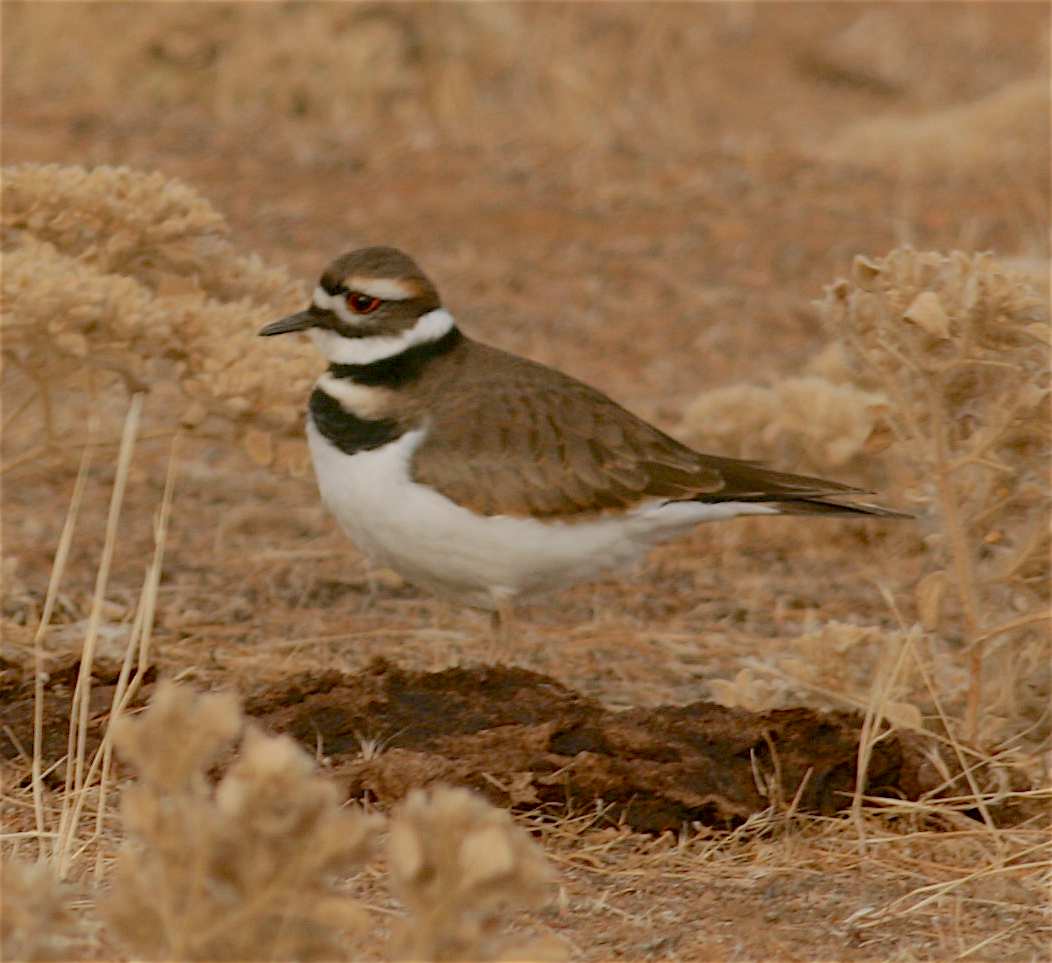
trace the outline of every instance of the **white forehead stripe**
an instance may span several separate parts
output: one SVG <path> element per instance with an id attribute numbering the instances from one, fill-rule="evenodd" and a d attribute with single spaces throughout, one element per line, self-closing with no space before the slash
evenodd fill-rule
<path id="1" fill-rule="evenodd" d="M 332 310 L 338 304 L 343 304 L 343 298 L 338 295 L 331 295 L 322 287 L 318 284 L 315 288 L 312 294 L 312 304 L 322 310 Z"/>
<path id="2" fill-rule="evenodd" d="M 412 281 L 393 278 L 375 277 L 356 275 L 345 281 L 345 285 L 351 290 L 360 292 L 379 299 L 389 301 L 407 300 L 419 296 L 422 292 L 418 284 Z"/>
<path id="3" fill-rule="evenodd" d="M 322 287 L 318 284 L 315 288 L 312 294 L 312 305 L 322 310 L 329 310 L 338 314 L 343 320 L 345 315 L 341 312 L 347 312 L 346 304 L 342 295 L 331 295 Z M 352 323 L 359 323 L 356 320 Z"/>
<path id="4" fill-rule="evenodd" d="M 339 294 L 335 295 L 330 294 L 319 285 L 313 290 L 312 301 L 313 305 L 322 310 L 330 310 L 342 321 L 351 326 L 358 326 L 365 322 L 365 316 L 356 314 L 347 306 L 344 296 Z"/>
<path id="5" fill-rule="evenodd" d="M 377 335 L 358 338 L 348 337 L 331 330 L 322 328 L 312 328 L 309 333 L 317 348 L 333 363 L 340 364 L 360 365 L 369 364 L 399 355 L 411 347 L 440 339 L 456 326 L 453 318 L 446 310 L 439 308 L 421 316 L 412 327 L 393 335 Z M 324 307 L 316 301 L 317 306 Z"/>

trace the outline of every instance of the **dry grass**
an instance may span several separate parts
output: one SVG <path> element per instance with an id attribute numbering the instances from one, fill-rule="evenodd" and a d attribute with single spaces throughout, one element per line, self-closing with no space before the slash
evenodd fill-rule
<path id="1" fill-rule="evenodd" d="M 45 803 L 39 752 L 34 753 L 32 783 L 39 851 L 60 876 L 110 880 L 110 894 L 100 907 L 110 938 L 136 957 L 190 959 L 330 957 L 367 933 L 363 910 L 332 885 L 333 874 L 362 867 L 379 829 L 375 819 L 338 810 L 334 786 L 311 773 L 311 763 L 293 744 L 247 731 L 238 756 L 215 787 L 205 773 L 228 752 L 243 724 L 230 697 L 195 697 L 163 686 L 139 722 L 123 715 L 147 665 L 176 461 L 173 455 L 151 562 L 125 652 L 104 744 L 90 757 L 85 742 L 92 664 L 142 401 L 135 394 L 125 424 L 72 712 L 64 791 Z M 993 623 L 1001 587 L 1039 592 L 1043 543 L 1029 536 L 1038 526 L 1018 523 L 1020 506 L 1037 517 L 1048 508 L 1032 459 L 1040 457 L 1046 378 L 1043 303 L 989 260 L 898 252 L 882 262 L 859 261 L 856 280 L 832 286 L 823 311 L 869 367 L 862 388 L 849 388 L 863 413 L 876 406 L 916 473 L 910 485 L 917 505 L 938 507 L 931 520 L 947 526 L 945 567 L 959 566 L 954 539 L 967 547 L 959 597 L 990 612 L 973 638 L 1012 632 L 1018 658 L 1002 661 L 1002 671 L 1034 660 L 1033 636 L 1024 633 L 1040 616 L 1039 594 L 1029 616 Z M 825 824 L 799 820 L 795 801 L 778 798 L 771 778 L 772 808 L 729 836 L 706 842 L 700 854 L 685 836 L 672 852 L 644 844 L 632 856 L 670 879 L 698 859 L 711 869 L 780 844 L 799 867 L 857 852 L 868 855 L 928 846 L 932 826 L 954 827 L 968 860 L 937 881 L 927 880 L 898 901 L 850 920 L 856 932 L 915 917 L 952 894 L 1016 880 L 1028 894 L 1045 871 L 1043 830 L 997 828 L 990 810 L 1025 795 L 1010 786 L 1018 751 L 986 756 L 957 740 L 952 693 L 958 686 L 954 656 L 936 634 L 945 597 L 930 599 L 931 576 L 918 589 L 927 629 L 903 624 L 899 631 L 829 623 L 799 638 L 775 664 L 759 661 L 711 689 L 724 702 L 758 708 L 798 701 L 855 706 L 865 713 L 858 786 L 862 786 L 869 753 L 889 724 L 917 728 L 936 721 L 966 773 L 984 767 L 987 775 L 944 784 L 957 795 L 911 805 L 856 797 L 849 820 Z M 392 823 L 388 855 L 392 886 L 414 921 L 397 932 L 393 946 L 419 960 L 552 954 L 555 944 L 509 943 L 499 932 L 500 912 L 510 904 L 535 902 L 547 873 L 542 859 L 508 819 L 465 794 L 411 797 Z M 60 256 L 64 273 L 118 288 L 133 276 L 98 271 L 90 244 L 76 256 L 30 236 L 34 225 L 34 175 L 65 201 L 93 174 L 22 168 L 15 180 L 23 193 L 11 221 L 18 255 L 41 271 L 17 270 L 9 294 L 15 326 L 5 348 L 35 358 L 30 341 L 47 318 L 51 334 L 75 333 L 78 350 L 51 343 L 72 364 L 96 364 L 95 337 L 115 340 L 143 316 L 141 300 L 116 297 L 85 316 L 43 309 L 60 287 L 50 269 Z M 139 364 L 196 354 L 195 382 L 234 429 L 245 423 L 242 402 L 231 407 L 230 369 L 207 364 L 207 340 L 183 336 L 197 329 L 168 323 L 135 342 Z M 863 419 L 846 447 L 842 418 L 796 421 L 808 444 L 857 456 L 879 432 Z M 47 663 L 42 643 L 53 612 L 85 475 L 83 470 L 34 648 L 38 669 Z M 26 915 L 26 926 L 62 918 L 61 903 L 47 877 L 16 870 L 27 894 L 41 895 L 39 916 Z M 139 772 L 138 785 L 123 790 L 122 831 L 113 832 L 110 783 L 114 748 Z M 577 840 L 561 858 L 587 866 L 596 839 L 570 821 L 544 825 L 547 835 Z M 997 739 L 1008 746 L 1020 735 L 1018 717 L 1001 703 Z M 1007 554 L 984 582 L 986 558 L 971 549 L 1004 541 Z M 30 956 L 54 953 L 50 921 L 22 950 Z M 181 301 L 146 299 L 160 320 L 186 310 Z M 961 422 L 951 405 L 963 405 L 975 428 L 966 437 L 947 426 Z M 103 171 L 105 182 L 144 184 L 141 174 Z M 190 196 L 182 185 L 150 180 L 163 195 Z M 983 377 L 946 380 L 946 373 L 974 367 Z M 837 387 L 817 379 L 803 385 L 820 393 Z M 965 308 L 952 299 L 958 291 L 976 291 Z M 793 437 L 791 408 L 778 428 Z M 953 536 L 951 518 L 973 521 Z M 1026 735 L 1042 744 L 1047 723 Z M 180 232 L 167 230 L 165 244 L 181 244 Z M 256 325 L 265 309 L 244 307 Z M 267 392 L 287 391 L 288 385 L 267 381 Z M 894 337 L 922 340 L 897 349 Z M 888 875 L 895 860 L 875 859 Z M 809 843 L 787 842 L 802 829 Z M 940 292 L 936 303 L 915 287 Z M 170 369 L 176 380 L 192 365 Z M 735 397 L 742 418 L 751 408 Z M 982 822 L 962 816 L 978 809 Z"/>
<path id="2" fill-rule="evenodd" d="M 6 4 L 4 10 L 5 120 L 9 158 L 94 158 L 110 167 L 21 166 L 4 172 L 4 657 L 36 673 L 38 689 L 60 651 L 116 644 L 122 682 L 111 693 L 79 685 L 68 756 L 51 773 L 39 746 L 21 745 L 4 759 L 3 956 L 30 959 L 273 952 L 373 957 L 399 951 L 391 922 L 405 919 L 381 855 L 335 886 L 327 870 L 289 897 L 290 916 L 270 897 L 286 884 L 271 858 L 317 838 L 344 815 L 298 753 L 261 737 L 218 762 L 223 795 L 192 752 L 182 787 L 125 781 L 109 736 L 97 753 L 82 753 L 81 711 L 122 714 L 150 662 L 208 689 L 247 688 L 313 666 L 355 668 L 380 653 L 426 669 L 476 657 L 481 624 L 470 613 L 439 613 L 392 578 L 355 568 L 307 494 L 247 469 L 232 440 L 261 465 L 303 471 L 300 408 L 317 363 L 311 354 L 255 354 L 253 331 L 305 297 L 287 271 L 239 253 L 250 246 L 313 271 L 340 243 L 381 230 L 413 242 L 514 347 L 578 369 L 672 424 L 693 398 L 692 441 L 896 491 L 923 515 L 916 530 L 804 528 L 782 520 L 703 532 L 654 560 L 654 579 L 600 582 L 538 609 L 515 656 L 617 706 L 716 696 L 732 705 L 855 705 L 868 717 L 861 761 L 889 723 L 938 730 L 961 761 L 1003 778 L 911 804 L 857 797 L 850 815 L 828 821 L 799 813 L 783 798 L 730 834 L 694 827 L 654 839 L 627 832 L 604 812 L 525 819 L 556 869 L 556 906 L 525 917 L 584 957 L 1042 959 L 1048 954 L 1048 820 L 1001 828 L 983 814 L 1028 795 L 1009 787 L 1012 770 L 1047 784 L 1048 662 L 1043 630 L 1047 475 L 1041 443 L 1001 445 L 1007 429 L 1048 434 L 1039 403 L 1000 424 L 1015 404 L 994 365 L 980 381 L 992 400 L 967 412 L 991 457 L 930 472 L 933 432 L 910 433 L 903 411 L 930 418 L 910 365 L 862 377 L 859 359 L 816 359 L 804 379 L 786 377 L 814 347 L 813 316 L 800 304 L 859 250 L 871 255 L 829 292 L 824 313 L 877 324 L 885 345 L 910 336 L 910 359 L 987 349 L 967 326 L 1026 327 L 1004 260 L 882 253 L 905 240 L 944 250 L 992 246 L 1031 258 L 1031 286 L 1047 284 L 1047 86 L 1031 79 L 1047 59 L 1047 26 L 1007 30 L 1026 10 L 979 2 L 949 12 L 878 5 L 619 5 Z M 521 892 L 504 908 L 461 905 L 400 943 L 435 957 L 476 934 L 497 954 L 493 926 L 536 898 L 540 862 L 513 833 L 495 848 Z M 423 885 L 412 894 L 414 857 L 449 872 L 471 835 L 459 813 L 510 834 L 507 818 L 449 801 L 448 850 L 432 850 L 436 814 L 417 799 L 407 825 L 407 898 L 432 907 Z M 138 436 L 183 440 L 125 471 L 123 500 L 98 479 L 128 462 L 127 396 L 150 385 Z M 249 917 L 277 942 L 259 948 L 251 931 L 208 931 L 218 903 L 250 895 Z M 273 826 L 266 800 L 300 815 L 257 853 L 224 805 Z M 962 740 L 967 712 L 961 643 L 969 638 L 981 750 Z M 147 821 L 149 807 L 182 809 L 217 832 L 201 850 L 178 821 Z M 191 915 L 138 931 L 142 918 L 195 894 L 195 881 L 210 884 Z M 146 518 L 147 536 L 113 545 L 114 521 L 123 504 L 127 526 Z M 1032 378 L 1047 343 L 1008 340 Z M 189 184 L 206 185 L 250 241 L 233 241 L 224 217 Z M 103 929 L 100 894 L 119 879 L 110 911 L 124 942 Z M 54 539 L 47 523 L 67 497 L 74 488 L 67 527 Z M 201 509 L 219 488 L 232 491 L 220 516 Z M 748 376 L 752 384 L 697 395 L 701 378 L 722 386 Z M 977 301 L 957 297 L 971 276 L 983 277 Z M 116 809 L 125 787 L 134 801 L 130 827 Z M 977 454 L 950 437 L 950 461 Z M 127 911 L 162 889 L 140 920 Z M 753 437 L 731 437 L 731 412 Z M 242 876 L 218 872 L 217 849 Z M 183 501 L 171 501 L 177 464 Z"/>

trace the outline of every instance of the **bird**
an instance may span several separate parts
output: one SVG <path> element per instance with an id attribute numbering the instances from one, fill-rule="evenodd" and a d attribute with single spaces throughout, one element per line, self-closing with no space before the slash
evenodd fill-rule
<path id="1" fill-rule="evenodd" d="M 770 470 L 754 462 L 697 452 L 634 414 L 598 390 L 558 370 L 470 338 L 443 305 L 435 285 L 412 258 L 394 247 L 372 246 L 345 252 L 326 267 L 305 310 L 264 326 L 261 337 L 306 332 L 329 363 L 310 393 L 306 433 L 321 498 L 349 539 L 375 563 L 394 570 L 415 585 L 464 604 L 491 611 L 495 633 L 505 635 L 517 601 L 590 580 L 603 571 L 632 564 L 662 542 L 685 534 L 700 523 L 746 515 L 836 515 L 900 518 L 905 513 L 855 500 L 871 492 L 833 481 Z"/>

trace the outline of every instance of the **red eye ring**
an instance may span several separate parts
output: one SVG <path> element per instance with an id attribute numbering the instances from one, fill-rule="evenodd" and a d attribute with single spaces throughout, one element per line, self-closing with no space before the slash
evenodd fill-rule
<path id="1" fill-rule="evenodd" d="M 381 303 L 380 299 L 360 292 L 356 292 L 352 291 L 347 294 L 345 299 L 348 306 L 354 313 L 363 315 L 371 313 L 377 309 Z"/>

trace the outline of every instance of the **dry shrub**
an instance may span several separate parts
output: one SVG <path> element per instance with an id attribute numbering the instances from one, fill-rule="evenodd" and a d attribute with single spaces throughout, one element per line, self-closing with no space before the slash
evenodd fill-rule
<path id="1" fill-rule="evenodd" d="M 786 378 L 766 387 L 738 384 L 703 393 L 686 410 L 682 424 L 683 431 L 697 446 L 735 457 L 751 459 L 761 458 L 767 464 L 792 466 L 796 471 L 822 473 L 835 469 L 868 477 L 879 476 L 880 462 L 870 452 L 880 448 L 886 428 L 883 413 L 887 400 L 884 395 L 847 384 L 838 384 L 820 376 Z"/>
<path id="2" fill-rule="evenodd" d="M 50 961 L 76 958 L 71 949 L 78 941 L 73 919 L 68 907 L 69 895 L 55 877 L 51 867 L 44 862 L 30 863 L 6 857 L 0 865 L 3 900 L 3 911 L 0 915 L 0 955 L 6 960 L 35 961 Z"/>
<path id="3" fill-rule="evenodd" d="M 55 443 L 51 414 L 53 396 L 87 383 L 81 375 L 116 374 L 133 390 L 176 384 L 183 394 L 169 420 L 240 439 L 255 461 L 299 471 L 306 466 L 302 436 L 302 400 L 316 371 L 316 362 L 306 346 L 293 345 L 280 355 L 256 356 L 254 333 L 267 322 L 304 304 L 304 288 L 291 282 L 285 270 L 265 267 L 257 257 L 236 255 L 224 219 L 197 193 L 179 181 L 122 167 L 83 168 L 28 164 L 5 169 L 3 185 L 4 267 L 3 351 L 5 360 L 40 389 L 45 436 Z"/>
<path id="4" fill-rule="evenodd" d="M 206 105 L 214 115 L 228 119 L 246 115 L 275 119 L 319 121 L 335 130 L 387 119 L 390 112 L 404 111 L 409 96 L 432 110 L 458 89 L 459 55 L 476 54 L 475 63 L 511 62 L 514 40 L 521 37 L 520 15 L 510 7 L 454 3 L 435 10 L 429 3 L 390 7 L 374 4 L 170 4 L 151 10 L 100 3 L 82 3 L 43 10 L 29 4 L 12 5 L 9 28 L 20 41 L 9 46 L 16 85 L 34 85 L 52 77 L 52 96 L 81 97 L 86 93 L 104 103 L 117 103 L 131 92 L 141 103 L 157 107 L 194 102 Z M 86 50 L 98 51 L 90 69 L 71 70 Z"/>
<path id="5" fill-rule="evenodd" d="M 361 868 L 375 850 L 385 819 L 354 808 L 341 808 L 335 783 L 315 774 L 312 760 L 289 737 L 268 735 L 246 723 L 233 695 L 201 695 L 171 683 L 161 683 L 141 717 L 121 717 L 111 728 L 116 749 L 136 770 L 138 782 L 124 790 L 122 812 L 129 838 L 118 851 L 110 893 L 100 905 L 111 933 L 135 958 L 197 960 L 345 958 L 342 933 L 363 935 L 368 927 L 365 909 L 341 890 L 337 879 Z M 409 913 L 401 927 L 400 952 L 413 959 L 553 959 L 562 957 L 548 942 L 501 937 L 498 913 L 542 902 L 552 873 L 541 848 L 503 812 L 463 790 L 439 788 L 429 795 L 414 791 L 390 820 L 388 851 L 391 885 Z M 237 757 L 227 759 L 240 736 Z"/>
<path id="6" fill-rule="evenodd" d="M 741 28 L 741 13 L 720 5 L 663 5 L 658 17 L 649 5 L 418 3 L 315 3 L 284 4 L 174 3 L 154 8 L 104 3 L 14 4 L 6 19 L 8 72 L 13 90 L 96 104 L 111 113 L 114 103 L 155 110 L 192 104 L 227 122 L 306 123 L 326 128 L 330 143 L 379 149 L 430 146 L 436 141 L 480 144 L 527 139 L 547 146 L 582 150 L 636 149 L 659 140 L 668 150 L 695 149 L 711 144 L 710 126 L 698 121 L 697 92 L 713 87 L 708 62 L 714 48 Z M 324 164 L 331 157 L 326 146 L 307 137 L 299 148 Z M 386 138 L 370 138 L 378 124 L 390 132 Z"/>
<path id="7" fill-rule="evenodd" d="M 920 640 L 911 632 L 831 624 L 799 637 L 770 666 L 752 662 L 731 679 L 710 683 L 718 702 L 759 710 L 793 703 L 866 705 L 869 686 L 889 652 L 899 651 L 909 634 L 914 648 L 889 704 L 893 721 L 913 725 L 941 710 L 966 717 L 965 732 L 988 743 L 1020 737 L 1031 748 L 1043 743 L 1049 733 L 1047 620 L 1049 605 L 1049 308 L 1026 281 L 987 254 L 920 254 L 904 247 L 877 261 L 857 257 L 851 276 L 828 287 L 819 313 L 838 340 L 812 362 L 808 376 L 781 380 L 767 387 L 737 385 L 703 394 L 688 408 L 684 430 L 701 445 L 742 457 L 759 457 L 821 474 L 848 473 L 877 486 L 885 465 L 895 478 L 905 477 L 923 517 L 917 524 L 931 559 L 928 573 L 914 591 L 917 611 L 931 636 Z M 981 733 L 978 718 L 984 646 L 992 666 L 983 688 Z M 966 680 L 957 664 L 962 640 L 971 649 Z M 921 676 L 916 659 L 924 659 L 928 682 Z"/>
<path id="8" fill-rule="evenodd" d="M 494 808 L 464 789 L 440 788 L 429 794 L 419 790 L 411 792 L 393 817 L 388 848 L 391 886 L 412 915 L 401 936 L 402 952 L 411 960 L 516 959 L 562 959 L 557 945 L 535 941 L 512 941 L 500 935 L 499 914 L 509 906 L 541 904 L 552 875 L 541 849 L 511 819 L 508 813 Z"/>
<path id="9" fill-rule="evenodd" d="M 850 276 L 829 286 L 819 307 L 823 322 L 845 346 L 863 388 L 883 392 L 890 402 L 885 415 L 898 441 L 898 455 L 909 460 L 916 483 L 914 498 L 935 527 L 926 540 L 932 555 L 932 570 L 917 587 L 916 602 L 925 627 L 935 632 L 945 625 L 944 608 L 952 597 L 964 620 L 970 675 L 966 730 L 973 738 L 977 732 L 984 647 L 995 652 L 997 704 L 983 704 L 984 722 L 994 723 L 998 715 L 1016 717 L 1020 701 L 1033 707 L 1033 690 L 1047 693 L 1047 621 L 1049 605 L 1049 458 L 1050 454 L 1048 304 L 991 255 L 921 253 L 902 247 L 877 260 L 856 257 Z M 1047 735 L 1047 707 L 1041 725 Z"/>
<path id="10" fill-rule="evenodd" d="M 356 870 L 369 856 L 380 821 L 357 810 L 341 810 L 334 784 L 312 774 L 313 762 L 287 737 L 271 737 L 251 728 L 244 733 L 240 755 L 214 787 L 207 771 L 229 750 L 243 725 L 236 699 L 228 695 L 198 695 L 172 684 L 160 684 L 148 710 L 139 718 L 122 718 L 113 724 L 116 749 L 137 769 L 139 782 L 124 792 L 123 819 L 131 837 L 119 851 L 104 912 L 113 933 L 137 958 L 220 960 L 251 959 L 326 959 L 339 955 L 339 931 L 364 929 L 364 910 L 335 886 L 335 875 Z"/>

